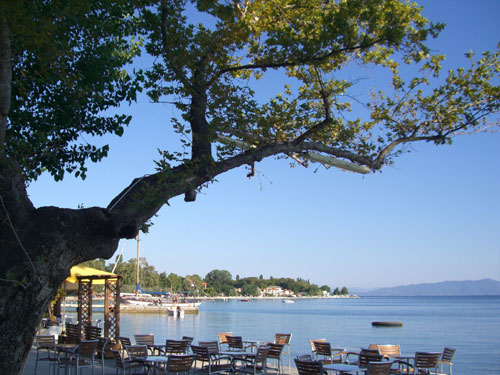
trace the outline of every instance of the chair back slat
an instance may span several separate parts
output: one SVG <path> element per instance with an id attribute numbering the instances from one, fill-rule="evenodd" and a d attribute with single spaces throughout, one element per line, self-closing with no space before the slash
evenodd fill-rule
<path id="1" fill-rule="evenodd" d="M 190 371 L 195 357 L 194 355 L 189 355 L 185 356 L 185 355 L 180 356 L 174 355 L 170 355 L 168 360 L 166 369 L 167 373 L 186 373 Z"/>
<path id="2" fill-rule="evenodd" d="M 91 357 L 95 354 L 99 340 L 82 340 L 79 345 L 78 352 L 79 356 Z"/>
<path id="3" fill-rule="evenodd" d="M 166 342 L 166 346 L 165 350 L 167 354 L 185 354 L 188 346 L 188 344 L 186 340 L 175 340 L 167 339 Z"/>
<path id="4" fill-rule="evenodd" d="M 136 334 L 135 336 L 134 334 L 135 340 L 137 345 L 154 345 L 154 334 Z"/>
<path id="5" fill-rule="evenodd" d="M 279 344 L 290 344 L 292 334 L 275 333 L 275 339 L 274 343 Z"/>
<path id="6" fill-rule="evenodd" d="M 200 341 L 198 342 L 199 346 L 207 347 L 209 352 L 212 353 L 218 353 L 219 349 L 219 345 L 217 341 Z"/>
<path id="7" fill-rule="evenodd" d="M 129 345 L 131 346 L 126 346 L 126 350 L 129 358 L 133 359 L 143 357 L 147 357 L 148 355 L 148 350 L 146 345 Z"/>
<path id="8" fill-rule="evenodd" d="M 366 375 L 389 375 L 393 362 L 370 362 L 368 365 Z"/>
<path id="9" fill-rule="evenodd" d="M 315 340 L 310 340 L 311 347 L 311 351 L 314 352 L 316 352 L 316 343 L 319 342 L 326 342 L 326 339 L 313 339 Z"/>
<path id="10" fill-rule="evenodd" d="M 315 344 L 316 354 L 319 355 L 330 357 L 331 355 L 331 345 L 329 342 L 325 342 L 315 341 Z"/>
<path id="11" fill-rule="evenodd" d="M 369 363 L 372 362 L 380 362 L 384 359 L 383 355 L 379 354 L 378 350 L 362 349 L 359 355 L 359 366 L 364 368 L 368 367 Z"/>
<path id="12" fill-rule="evenodd" d="M 377 346 L 379 353 L 385 357 L 391 357 L 396 358 L 400 356 L 401 355 L 400 346 L 401 345 L 394 345 L 391 344 L 387 345 L 377 345 Z"/>
<path id="13" fill-rule="evenodd" d="M 102 328 L 95 326 L 87 325 L 89 326 L 85 326 L 85 336 L 86 340 L 97 340 L 100 336 L 101 338 Z"/>
<path id="14" fill-rule="evenodd" d="M 36 338 L 36 346 L 39 348 L 50 348 L 54 347 L 56 343 L 54 335 L 37 335 Z"/>
<path id="15" fill-rule="evenodd" d="M 66 323 L 65 327 L 66 337 L 66 342 L 68 343 L 75 344 L 79 344 L 81 340 L 81 334 L 80 329 L 78 324 L 74 324 Z"/>
<path id="16" fill-rule="evenodd" d="M 242 338 L 241 336 L 226 336 L 227 342 L 229 349 L 238 350 L 244 350 Z"/>
<path id="17" fill-rule="evenodd" d="M 275 359 L 281 359 L 281 357 L 283 350 L 285 344 L 280 344 L 271 343 L 267 344 L 269 347 L 268 358 Z"/>
<path id="18" fill-rule="evenodd" d="M 210 360 L 210 352 L 208 348 L 209 347 L 198 345 L 191 345 L 191 349 L 196 359 L 197 360 L 205 362 L 209 362 Z"/>
<path id="19" fill-rule="evenodd" d="M 427 352 L 416 352 L 415 355 L 415 361 L 414 361 L 416 369 L 428 369 L 437 368 L 439 360 L 441 356 L 441 353 Z"/>
<path id="20" fill-rule="evenodd" d="M 270 346 L 259 346 L 256 353 L 255 362 L 258 363 L 265 363 L 267 360 L 270 348 Z"/>
<path id="21" fill-rule="evenodd" d="M 451 363 L 453 359 L 456 349 L 452 348 L 445 347 L 441 356 L 441 361 Z"/>
<path id="22" fill-rule="evenodd" d="M 323 366 L 321 362 L 317 361 L 303 361 L 299 359 L 296 358 L 294 359 L 297 369 L 299 375 L 323 375 L 324 373 Z"/>
<path id="23" fill-rule="evenodd" d="M 227 336 L 232 336 L 232 332 L 224 332 L 222 333 L 217 333 L 219 339 L 219 343 L 222 344 L 227 344 Z"/>

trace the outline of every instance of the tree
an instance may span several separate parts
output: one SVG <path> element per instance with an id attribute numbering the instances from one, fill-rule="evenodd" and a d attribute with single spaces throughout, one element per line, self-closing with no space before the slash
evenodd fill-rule
<path id="1" fill-rule="evenodd" d="M 232 276 L 230 272 L 226 270 L 211 270 L 205 277 L 205 281 L 209 287 L 213 287 L 217 293 L 224 293 L 227 295 L 231 295 L 233 294 L 228 294 L 231 288 L 234 290 L 232 283 Z"/>
<path id="2" fill-rule="evenodd" d="M 0 257 L 0 330 L 4 336 L 0 346 L 0 373 L 20 375 L 41 316 L 73 265 L 95 258 L 112 258 L 120 238 L 133 238 L 170 198 L 183 194 L 187 202 L 196 200 L 196 192 L 226 171 L 246 165 L 252 177 L 254 164 L 267 157 L 285 157 L 305 167 L 314 161 L 367 173 L 380 170 L 412 142 L 425 141 L 439 145 L 450 143 L 454 135 L 480 128 L 489 115 L 499 109 L 499 88 L 492 83 L 498 76 L 498 53 L 486 53 L 478 60 L 470 53 L 470 68 L 450 72 L 440 87 L 430 81 L 439 74 L 442 56 L 430 56 L 425 39 L 436 36 L 443 25 L 428 23 L 416 4 L 389 0 L 348 0 L 340 2 L 317 0 L 301 0 L 290 3 L 284 0 L 198 1 L 193 5 L 182 0 L 132 1 L 0 1 Z M 75 209 L 32 206 L 26 185 L 45 171 L 58 180 L 71 173 L 84 179 L 87 161 L 97 162 L 107 155 L 108 147 L 92 145 L 92 137 L 107 134 L 121 135 L 131 118 L 123 115 L 108 116 L 106 110 L 133 99 L 142 86 L 153 102 L 172 102 L 181 115 L 171 120 L 185 151 L 162 150 L 156 173 L 137 178 L 106 206 Z M 373 102 L 366 103 L 358 118 L 350 111 L 356 103 L 347 101 L 354 81 L 346 81 L 340 73 L 352 62 L 387 70 L 393 89 L 373 93 Z M 289 80 L 281 93 L 267 100 L 253 91 L 250 82 L 281 70 Z M 132 76 L 132 69 L 123 69 L 140 50 L 134 40 L 141 34 L 145 36 L 144 50 L 154 58 L 153 66 Z M 400 63 L 422 73 L 409 79 L 399 72 Z M 190 23 L 189 12 L 206 19 L 211 27 Z"/>
<path id="3" fill-rule="evenodd" d="M 349 293 L 347 287 L 344 286 L 340 291 L 340 294 L 343 295 L 348 295 Z"/>

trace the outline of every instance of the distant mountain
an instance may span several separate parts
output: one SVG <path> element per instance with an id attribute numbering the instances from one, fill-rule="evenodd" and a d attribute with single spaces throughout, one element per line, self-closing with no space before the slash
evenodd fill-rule
<path id="1" fill-rule="evenodd" d="M 492 279 L 482 279 L 484 280 L 470 281 L 449 281 L 434 283 L 416 284 L 371 290 L 364 293 L 359 294 L 363 296 L 455 296 L 478 295 L 500 295 L 500 282 Z"/>

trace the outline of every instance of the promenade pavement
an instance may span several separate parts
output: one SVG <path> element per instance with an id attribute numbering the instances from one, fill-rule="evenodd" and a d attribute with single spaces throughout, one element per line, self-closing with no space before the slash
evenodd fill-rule
<path id="1" fill-rule="evenodd" d="M 23 375 L 34 375 L 36 356 L 36 350 L 32 349 L 30 352 L 27 363 L 26 363 Z M 105 362 L 104 375 L 116 375 L 116 370 L 114 360 L 108 358 Z M 45 361 L 40 361 L 38 365 L 37 371 L 37 375 L 53 375 L 53 372 L 49 372 L 49 364 Z M 283 370 L 284 374 L 297 375 L 296 367 L 293 365 L 289 369 L 287 363 L 288 357 L 284 361 L 284 366 Z M 101 368 L 99 363 L 94 370 L 94 375 L 101 375 Z M 92 374 L 92 369 L 84 369 L 82 375 Z M 276 371 L 269 371 L 268 374 L 276 374 Z M 64 370 L 59 373 L 63 374 Z"/>

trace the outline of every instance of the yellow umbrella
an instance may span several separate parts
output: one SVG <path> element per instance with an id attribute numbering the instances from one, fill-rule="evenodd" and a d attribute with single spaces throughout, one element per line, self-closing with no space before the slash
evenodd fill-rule
<path id="1" fill-rule="evenodd" d="M 85 266 L 73 266 L 71 269 L 71 274 L 65 281 L 65 283 L 78 283 L 77 276 L 108 276 L 117 277 L 119 275 Z M 103 279 L 94 279 L 92 284 L 98 284 L 103 285 L 106 281 Z"/>

